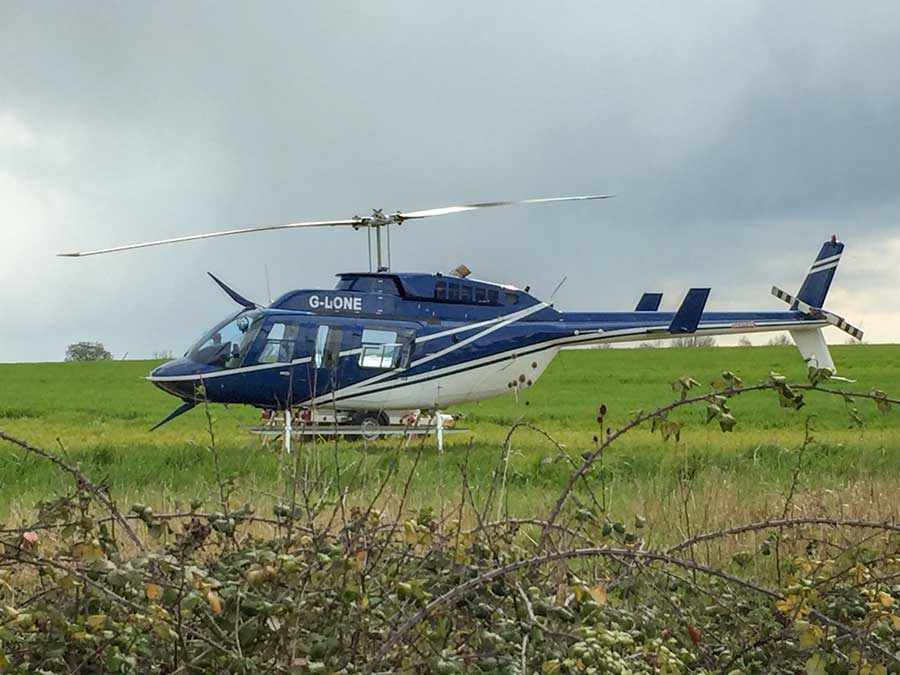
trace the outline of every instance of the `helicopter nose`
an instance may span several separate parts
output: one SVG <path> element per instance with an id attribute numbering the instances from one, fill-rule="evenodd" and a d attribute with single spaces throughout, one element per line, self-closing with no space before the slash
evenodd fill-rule
<path id="1" fill-rule="evenodd" d="M 152 371 L 147 379 L 164 391 L 186 401 L 195 401 L 200 399 L 198 389 L 201 384 L 201 366 L 185 358 L 179 359 L 163 364 Z"/>

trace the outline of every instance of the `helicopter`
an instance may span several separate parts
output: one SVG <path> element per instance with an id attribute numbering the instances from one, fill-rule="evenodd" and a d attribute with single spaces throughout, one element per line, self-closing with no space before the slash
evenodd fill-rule
<path id="1" fill-rule="evenodd" d="M 789 331 L 804 360 L 813 366 L 837 372 L 821 330 L 832 324 L 860 341 L 864 333 L 823 306 L 845 246 L 834 236 L 823 243 L 796 296 L 773 287 L 772 294 L 789 305 L 786 311 L 706 312 L 710 288 L 690 288 L 676 311 L 659 311 L 663 293 L 645 292 L 632 312 L 566 312 L 518 287 L 474 279 L 463 264 L 450 274 L 393 272 L 390 265 L 390 228 L 411 221 L 495 207 L 606 199 L 614 195 L 586 195 L 477 203 L 416 211 L 387 213 L 377 208 L 368 216 L 236 229 L 58 255 L 66 257 L 83 257 L 203 239 L 277 230 L 317 227 L 347 227 L 368 233 L 369 271 L 340 273 L 334 289 L 300 289 L 286 292 L 266 306 L 248 299 L 209 272 L 209 276 L 240 308 L 204 333 L 181 357 L 155 368 L 146 379 L 182 403 L 152 429 L 158 428 L 203 402 L 249 405 L 285 414 L 286 439 L 290 439 L 291 411 L 322 407 L 351 412 L 355 422 L 386 420 L 385 411 L 419 409 L 439 411 L 449 406 L 498 396 L 532 387 L 561 349 L 680 337 Z"/>

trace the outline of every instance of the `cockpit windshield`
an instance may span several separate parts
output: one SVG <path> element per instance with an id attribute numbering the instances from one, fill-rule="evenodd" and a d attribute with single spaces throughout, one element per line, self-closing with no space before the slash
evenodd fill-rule
<path id="1" fill-rule="evenodd" d="M 262 323 L 263 314 L 255 310 L 245 310 L 226 319 L 202 337 L 187 353 L 187 358 L 198 363 L 225 368 L 235 368 L 241 365 Z"/>

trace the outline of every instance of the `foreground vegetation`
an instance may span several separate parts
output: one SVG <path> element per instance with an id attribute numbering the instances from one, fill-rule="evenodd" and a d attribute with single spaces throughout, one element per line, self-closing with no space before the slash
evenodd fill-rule
<path id="1" fill-rule="evenodd" d="M 686 424 L 678 443 L 664 443 L 644 429 L 627 436 L 604 460 L 605 494 L 612 505 L 626 513 L 641 512 L 655 521 L 669 522 L 674 509 L 680 512 L 677 476 L 688 470 L 699 488 L 690 504 L 696 524 L 708 526 L 765 516 L 793 475 L 808 410 L 818 443 L 804 455 L 804 497 L 810 510 L 840 511 L 849 516 L 883 518 L 900 481 L 900 418 L 879 415 L 874 406 L 855 405 L 811 394 L 807 408 L 798 412 L 781 408 L 769 398 L 753 397 L 734 401 L 737 424 L 733 433 L 723 435 L 705 425 L 703 410 L 676 411 L 673 415 Z M 151 434 L 147 430 L 178 403 L 142 379 L 156 362 L 89 363 L 0 365 L 0 428 L 42 446 L 60 450 L 124 499 L 149 503 L 159 512 L 181 508 L 193 498 L 216 495 L 213 460 L 208 450 L 207 418 L 199 408 Z M 473 494 L 485 495 L 497 454 L 514 422 L 535 424 L 576 456 L 603 433 L 596 421 L 598 405 L 609 405 L 606 427 L 618 427 L 633 411 L 650 408 L 672 395 L 671 381 L 688 374 L 705 384 L 731 369 L 748 382 L 764 380 L 771 369 L 794 379 L 805 379 L 805 367 L 793 347 L 609 350 L 563 352 L 533 389 L 511 396 L 461 407 L 472 434 L 448 437 L 447 453 L 438 456 L 429 440 L 409 490 L 412 508 L 430 507 L 440 512 L 461 455 L 468 453 Z M 258 422 L 257 411 L 236 407 L 211 406 L 223 474 L 240 476 L 240 496 L 262 508 L 269 508 L 279 479 L 278 455 L 264 450 L 244 428 Z M 515 431 L 508 466 L 509 508 L 513 514 L 525 516 L 552 503 L 569 469 L 544 435 L 526 427 Z M 47 494 L 67 489 L 66 479 L 44 462 L 0 446 L 0 520 L 17 520 Z M 857 380 L 856 389 L 900 392 L 900 346 L 834 347 L 834 355 L 844 374 Z M 364 449 L 360 444 L 312 449 L 318 464 L 358 465 L 353 488 L 360 498 L 375 489 L 377 470 L 397 445 L 387 440 Z M 414 452 L 399 455 L 400 470 L 409 470 Z M 863 427 L 849 420 L 853 407 L 858 408 Z"/>
<path id="2" fill-rule="evenodd" d="M 173 513 L 118 499 L 111 468 L 128 464 L 110 447 L 110 460 L 85 470 L 95 448 L 41 447 L 0 431 L 19 467 L 51 467 L 59 492 L 27 514 L 23 503 L 10 504 L 19 524 L 0 530 L 0 669 L 16 672 L 70 672 L 607 673 L 900 673 L 900 535 L 893 400 L 879 390 L 824 380 L 816 370 L 794 385 L 777 372 L 746 382 L 727 369 L 709 384 L 684 376 L 674 379 L 668 405 L 626 407 L 614 396 L 591 403 L 593 420 L 573 431 L 557 426 L 560 435 L 593 435 L 571 447 L 520 418 L 497 443 L 459 444 L 444 455 L 387 445 L 367 449 L 317 444 L 288 456 L 270 455 L 274 472 L 268 480 L 230 470 L 209 409 L 205 440 L 194 439 L 183 457 L 207 458 L 193 463 L 194 487 L 210 490 Z M 133 474 L 121 471 L 118 486 L 134 490 Z M 469 417 L 492 432 L 481 407 Z M 767 482 L 753 490 L 742 471 Z M 628 513 L 640 501 L 656 509 Z M 541 459 L 525 474 L 530 452 Z M 745 518 L 710 527 L 740 512 Z M 774 439 L 748 450 L 767 433 Z M 747 494 L 725 494 L 738 485 Z"/>

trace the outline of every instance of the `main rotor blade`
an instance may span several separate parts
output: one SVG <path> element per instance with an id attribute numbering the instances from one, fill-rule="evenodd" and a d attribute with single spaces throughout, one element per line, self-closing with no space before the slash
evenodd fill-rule
<path id="1" fill-rule="evenodd" d="M 315 227 L 348 226 L 358 226 L 366 221 L 360 218 L 342 220 L 316 221 L 307 221 L 280 225 L 243 228 L 203 234 L 178 237 L 155 241 L 133 244 L 89 251 L 65 253 L 58 253 L 58 257 L 81 257 L 161 245 L 203 239 L 263 231 Z"/>
<path id="2" fill-rule="evenodd" d="M 616 195 L 587 195 L 579 196 L 528 199 L 517 201 L 498 201 L 446 207 L 406 212 L 399 212 L 397 215 L 404 220 L 446 215 L 480 209 L 511 205 L 544 203 L 555 202 L 606 199 L 614 197 Z"/>

